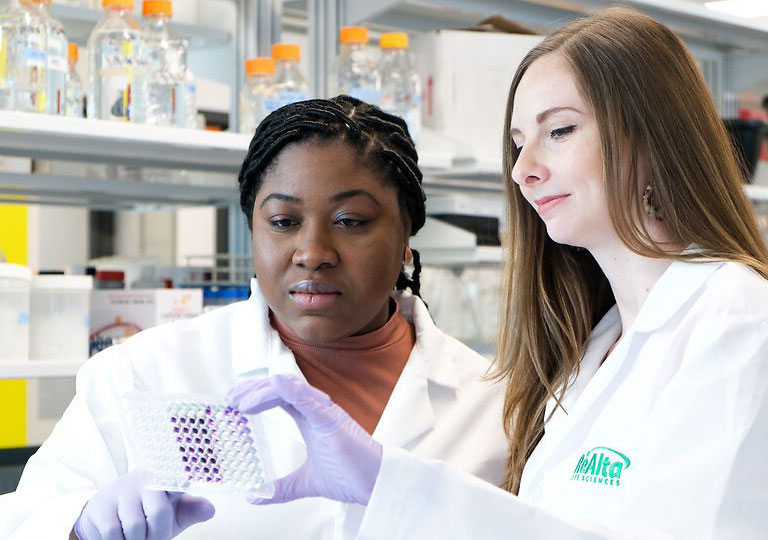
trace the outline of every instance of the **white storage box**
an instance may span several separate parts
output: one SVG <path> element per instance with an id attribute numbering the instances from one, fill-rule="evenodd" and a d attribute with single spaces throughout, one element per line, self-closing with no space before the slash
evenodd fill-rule
<path id="1" fill-rule="evenodd" d="M 202 289 L 138 289 L 136 290 L 94 290 L 91 296 L 91 355 L 138 332 L 157 325 L 182 319 L 194 318 L 202 313 Z"/>
<path id="2" fill-rule="evenodd" d="M 27 361 L 29 356 L 29 314 L 30 292 L 31 270 L 25 266 L 7 263 L 0 263 L 0 361 Z"/>
<path id="3" fill-rule="evenodd" d="M 30 360 L 86 361 L 89 356 L 90 308 L 90 294 L 93 287 L 93 280 L 92 276 L 74 275 L 43 275 L 33 277 L 31 283 L 30 308 Z"/>
<path id="4" fill-rule="evenodd" d="M 518 34 L 456 30 L 440 30 L 418 36 L 414 41 L 414 49 L 418 58 L 418 69 L 423 89 L 422 114 L 424 125 L 456 140 L 471 145 L 475 159 L 481 168 L 491 166 L 500 170 L 503 124 L 508 93 L 515 71 L 526 53 L 542 40 L 543 36 Z"/>

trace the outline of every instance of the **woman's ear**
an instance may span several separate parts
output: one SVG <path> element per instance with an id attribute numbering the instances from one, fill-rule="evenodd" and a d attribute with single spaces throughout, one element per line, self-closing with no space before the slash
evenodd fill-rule
<path id="1" fill-rule="evenodd" d="M 404 264 L 408 265 L 412 264 L 413 260 L 413 253 L 410 247 L 406 245 L 403 260 Z"/>

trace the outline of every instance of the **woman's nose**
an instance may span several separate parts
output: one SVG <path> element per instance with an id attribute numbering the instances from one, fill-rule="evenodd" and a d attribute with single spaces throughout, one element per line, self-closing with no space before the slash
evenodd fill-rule
<path id="1" fill-rule="evenodd" d="M 512 180 L 522 187 L 530 186 L 538 182 L 545 180 L 548 176 L 548 171 L 542 162 L 538 155 L 537 150 L 533 145 L 526 145 L 521 148 L 512 170 Z"/>
<path id="2" fill-rule="evenodd" d="M 339 261 L 338 253 L 333 244 L 332 235 L 322 227 L 316 226 L 305 226 L 297 237 L 298 241 L 294 251 L 292 260 L 293 264 L 301 268 L 313 270 L 325 267 L 335 267 Z"/>

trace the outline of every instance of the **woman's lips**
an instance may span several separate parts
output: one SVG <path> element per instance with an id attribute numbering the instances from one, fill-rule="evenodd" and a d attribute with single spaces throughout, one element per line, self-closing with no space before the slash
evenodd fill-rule
<path id="1" fill-rule="evenodd" d="M 326 309 L 338 300 L 340 293 L 308 293 L 294 292 L 290 294 L 291 299 L 300 307 L 303 309 L 316 310 Z"/>
<path id="2" fill-rule="evenodd" d="M 535 202 L 537 206 L 537 211 L 541 217 L 542 216 L 547 213 L 553 208 L 564 201 L 569 197 L 569 193 L 564 195 L 561 195 L 549 197 L 544 197 L 540 199 L 536 199 Z"/>
<path id="3" fill-rule="evenodd" d="M 329 283 L 317 280 L 303 280 L 290 288 L 290 297 L 300 308 L 311 310 L 321 310 L 327 308 L 337 301 L 341 294 L 337 287 Z"/>

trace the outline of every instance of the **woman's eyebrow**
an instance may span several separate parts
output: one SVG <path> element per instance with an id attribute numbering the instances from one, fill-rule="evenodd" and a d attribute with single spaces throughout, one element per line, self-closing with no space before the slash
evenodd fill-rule
<path id="1" fill-rule="evenodd" d="M 580 110 L 574 107 L 566 106 L 560 106 L 556 107 L 552 107 L 541 112 L 536 115 L 536 120 L 537 124 L 541 124 L 545 120 L 551 115 L 558 112 L 565 111 L 571 111 L 575 112 L 579 114 L 584 114 Z M 519 129 L 512 127 L 510 130 L 510 134 L 514 136 L 522 133 Z"/>
<path id="2" fill-rule="evenodd" d="M 554 113 L 563 111 L 568 110 L 581 114 L 583 113 L 576 108 L 568 106 L 561 106 L 559 107 L 553 107 L 541 112 L 536 115 L 536 119 L 537 123 L 541 123 L 548 117 Z"/>
<path id="3" fill-rule="evenodd" d="M 360 195 L 366 196 L 372 200 L 375 204 L 380 205 L 379 201 L 377 200 L 375 196 L 366 190 L 362 189 L 355 189 L 338 193 L 330 197 L 329 198 L 329 202 L 337 202 L 353 197 Z"/>
<path id="4" fill-rule="evenodd" d="M 268 201 L 273 199 L 292 203 L 299 204 L 301 203 L 301 199 L 290 195 L 279 193 L 272 193 L 265 197 L 261 203 L 260 208 L 264 206 Z"/>

